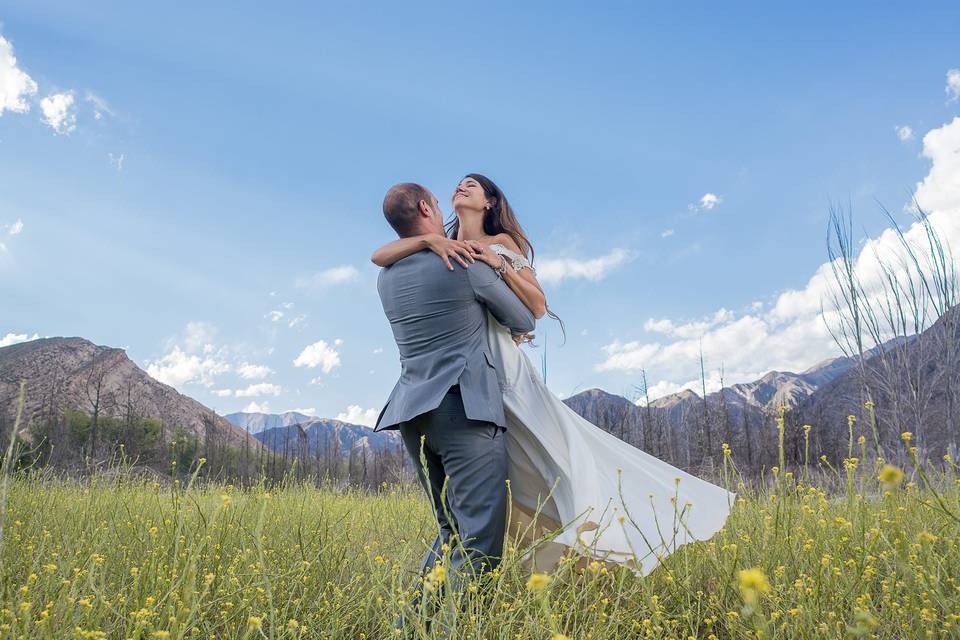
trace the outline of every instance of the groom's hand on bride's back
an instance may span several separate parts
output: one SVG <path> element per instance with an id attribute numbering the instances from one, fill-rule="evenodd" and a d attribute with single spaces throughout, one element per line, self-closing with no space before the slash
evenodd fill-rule
<path id="1" fill-rule="evenodd" d="M 468 242 L 451 239 L 445 237 L 439 234 L 429 234 L 425 239 L 430 250 L 440 256 L 449 270 L 454 270 L 451 257 L 464 267 L 468 267 L 468 263 L 473 263 L 476 259 L 476 252 Z"/>

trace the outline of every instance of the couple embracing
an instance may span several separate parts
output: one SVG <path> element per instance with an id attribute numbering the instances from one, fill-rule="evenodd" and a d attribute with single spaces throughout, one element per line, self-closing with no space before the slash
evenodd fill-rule
<path id="1" fill-rule="evenodd" d="M 709 538 L 723 526 L 735 495 L 676 468 L 624 442 L 576 414 L 547 388 L 535 366 L 519 346 L 534 329 L 535 320 L 549 313 L 544 294 L 536 278 L 532 248 L 502 191 L 484 175 L 468 174 L 457 186 L 451 200 L 456 216 L 446 229 L 438 201 L 428 188 L 412 183 L 395 184 L 384 197 L 383 213 L 400 238 L 376 251 L 372 260 L 382 268 L 377 286 L 400 353 L 401 375 L 377 421 L 375 430 L 398 429 L 435 513 L 440 533 L 422 561 L 421 572 L 429 572 L 443 556 L 444 544 L 452 549 L 447 570 L 457 578 L 491 570 L 500 563 L 507 524 L 517 540 L 538 541 L 525 549 L 524 560 L 535 571 L 549 571 L 567 554 L 577 561 L 597 561 L 625 566 L 638 575 L 646 575 L 681 544 Z"/>

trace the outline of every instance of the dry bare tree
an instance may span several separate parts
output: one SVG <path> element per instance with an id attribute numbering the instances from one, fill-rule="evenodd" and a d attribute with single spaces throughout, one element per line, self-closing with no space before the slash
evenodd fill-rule
<path id="1" fill-rule="evenodd" d="M 100 350 L 95 348 L 91 358 L 91 362 L 86 380 L 85 393 L 91 413 L 89 448 L 89 457 L 94 460 L 96 455 L 99 420 L 101 413 L 111 408 L 113 399 L 104 388 L 104 381 L 108 371 L 102 359 L 98 357 Z"/>
<path id="2" fill-rule="evenodd" d="M 916 225 L 908 237 L 889 211 L 880 207 L 892 227 L 892 247 L 873 242 L 871 255 L 855 253 L 851 211 L 831 207 L 828 248 L 832 277 L 829 305 L 822 310 L 832 336 L 845 355 L 855 360 L 858 384 L 855 416 L 864 421 L 876 457 L 893 448 L 901 431 L 911 431 L 920 450 L 957 445 L 956 392 L 960 348 L 958 341 L 958 287 L 956 264 L 951 249 L 916 202 Z M 864 276 L 863 258 L 872 258 L 877 270 Z M 871 402 L 873 412 L 859 409 Z"/>

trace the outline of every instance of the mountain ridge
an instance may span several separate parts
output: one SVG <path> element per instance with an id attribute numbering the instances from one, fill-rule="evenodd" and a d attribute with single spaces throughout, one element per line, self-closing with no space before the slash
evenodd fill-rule
<path id="1" fill-rule="evenodd" d="M 96 412 L 109 417 L 118 417 L 132 410 L 141 416 L 158 419 L 172 436 L 176 425 L 200 439 L 213 435 L 233 446 L 242 446 L 247 440 L 247 434 L 201 403 L 152 377 L 129 358 L 124 349 L 94 344 L 85 338 L 73 336 L 41 338 L 0 348 L 0 414 L 12 420 L 21 381 L 26 382 L 24 410 L 24 423 L 29 432 L 31 425 L 48 418 L 60 417 L 66 409 Z"/>

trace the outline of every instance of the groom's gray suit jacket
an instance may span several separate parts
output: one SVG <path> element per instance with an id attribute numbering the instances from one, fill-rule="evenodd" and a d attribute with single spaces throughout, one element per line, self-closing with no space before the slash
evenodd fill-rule
<path id="1" fill-rule="evenodd" d="M 398 429 L 400 423 L 437 408 L 449 388 L 459 383 L 466 418 L 491 422 L 507 428 L 494 360 L 489 349 L 486 331 L 488 309 L 499 322 L 518 334 L 532 331 L 535 325 L 534 316 L 486 263 L 476 262 L 465 268 L 457 264 L 451 272 L 437 254 L 425 250 L 409 256 L 382 270 L 378 280 L 378 288 L 384 311 L 390 322 L 401 359 L 401 375 L 378 419 L 374 430 Z"/>

